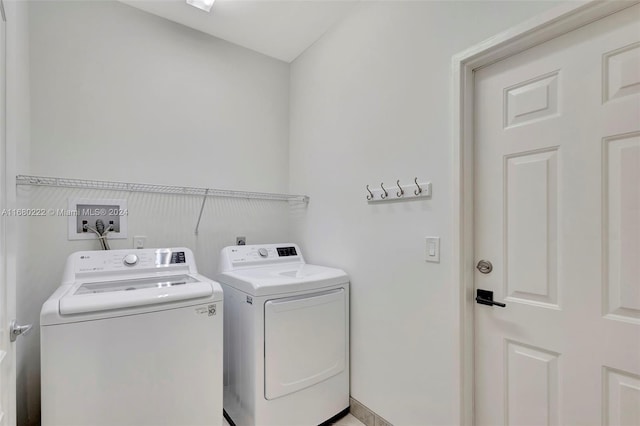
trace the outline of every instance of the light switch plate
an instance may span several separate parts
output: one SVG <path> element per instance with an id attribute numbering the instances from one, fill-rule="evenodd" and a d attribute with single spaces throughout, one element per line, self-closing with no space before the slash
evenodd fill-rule
<path id="1" fill-rule="evenodd" d="M 425 260 L 429 262 L 439 263 L 440 259 L 440 237 L 426 237 L 425 242 L 426 242 L 425 249 Z"/>

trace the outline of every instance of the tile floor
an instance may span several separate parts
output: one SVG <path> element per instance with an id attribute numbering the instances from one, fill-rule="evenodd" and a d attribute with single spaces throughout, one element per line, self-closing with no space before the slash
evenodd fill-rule
<path id="1" fill-rule="evenodd" d="M 352 415 L 348 413 L 348 415 L 342 418 L 336 423 L 333 424 L 333 426 L 363 426 L 365 425 Z"/>
<path id="2" fill-rule="evenodd" d="M 348 414 L 348 415 L 342 418 L 337 422 L 332 424 L 332 426 L 364 426 L 364 424 L 360 422 L 360 421 L 350 414 Z M 225 426 L 229 426 L 229 424 L 225 418 L 224 421 L 223 425 Z"/>

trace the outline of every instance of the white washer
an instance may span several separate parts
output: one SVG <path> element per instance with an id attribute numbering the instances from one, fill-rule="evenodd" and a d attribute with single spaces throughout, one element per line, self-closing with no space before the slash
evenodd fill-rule
<path id="1" fill-rule="evenodd" d="M 222 410 L 222 370 L 223 294 L 219 284 L 198 274 L 192 252 L 186 248 L 91 251 L 73 253 L 67 260 L 62 284 L 44 304 L 41 313 L 41 374 L 42 425 L 90 425 L 94 426 L 133 425 L 221 425 L 223 421 Z"/>
<path id="2" fill-rule="evenodd" d="M 343 270 L 306 264 L 298 246 L 294 244 L 268 244 L 226 247 L 221 252 L 219 281 L 224 288 L 225 306 L 224 409 L 236 426 L 308 426 L 320 424 L 348 409 L 349 405 L 349 279 Z"/>

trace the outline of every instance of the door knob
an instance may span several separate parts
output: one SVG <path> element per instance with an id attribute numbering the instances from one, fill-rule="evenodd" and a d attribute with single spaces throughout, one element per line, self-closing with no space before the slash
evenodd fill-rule
<path id="1" fill-rule="evenodd" d="M 492 263 L 490 261 L 484 260 L 480 260 L 476 266 L 476 267 L 481 273 L 485 274 L 489 274 L 493 269 Z"/>
<path id="2" fill-rule="evenodd" d="M 475 299 L 478 304 L 493 306 L 493 305 L 501 307 L 506 307 L 506 304 L 494 301 L 493 298 L 493 291 L 484 290 L 480 289 L 477 289 L 477 295 Z"/>
<path id="3" fill-rule="evenodd" d="M 25 325 L 23 326 L 17 325 L 15 320 L 12 320 L 10 324 L 10 341 L 12 342 L 16 341 L 17 337 L 28 334 L 28 333 L 32 328 L 32 324 Z"/>

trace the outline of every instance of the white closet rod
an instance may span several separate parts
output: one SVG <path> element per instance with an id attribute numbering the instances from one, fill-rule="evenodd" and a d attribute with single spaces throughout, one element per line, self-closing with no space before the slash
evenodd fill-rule
<path id="1" fill-rule="evenodd" d="M 272 193 L 253 192 L 203 188 L 147 184 L 103 181 L 65 178 L 25 175 L 18 175 L 16 178 L 16 185 L 44 186 L 89 189 L 108 190 L 165 194 L 221 197 L 232 198 L 255 199 L 279 201 L 294 201 L 308 203 L 309 197 L 305 195 L 296 195 Z"/>

